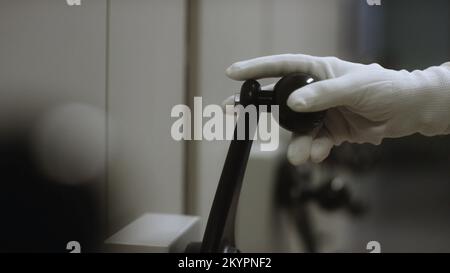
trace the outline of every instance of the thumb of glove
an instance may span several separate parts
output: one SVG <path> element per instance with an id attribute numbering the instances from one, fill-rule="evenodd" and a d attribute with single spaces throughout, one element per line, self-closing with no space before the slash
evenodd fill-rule
<path id="1" fill-rule="evenodd" d="M 355 87 L 359 85 L 359 83 L 355 81 L 354 75 L 349 74 L 341 77 L 319 81 L 303 87 L 293 92 L 288 98 L 287 105 L 293 110 L 299 112 L 313 112 L 326 110 L 334 107 L 348 105 L 352 102 L 352 94 L 354 93 Z"/>

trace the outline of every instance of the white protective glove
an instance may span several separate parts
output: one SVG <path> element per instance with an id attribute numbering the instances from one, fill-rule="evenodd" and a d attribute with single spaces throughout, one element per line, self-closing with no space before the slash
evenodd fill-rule
<path id="1" fill-rule="evenodd" d="M 364 65 L 344 61 L 334 57 L 319 57 L 297 54 L 285 54 L 258 58 L 233 64 L 225 71 L 229 77 L 236 80 L 256 79 L 272 77 L 280 77 L 295 72 L 303 72 L 316 76 L 321 80 L 306 86 L 292 93 L 287 102 L 288 106 L 296 112 L 309 112 L 327 110 L 322 128 L 308 135 L 296 136 L 291 142 L 288 149 L 288 157 L 291 163 L 298 165 L 307 161 L 319 162 L 325 159 L 334 145 L 339 145 L 344 142 L 380 144 L 383 138 L 401 137 L 417 133 L 430 136 L 450 133 L 450 62 L 421 71 L 417 70 L 412 72 L 404 70 L 399 71 L 386 69 L 377 64 Z"/>

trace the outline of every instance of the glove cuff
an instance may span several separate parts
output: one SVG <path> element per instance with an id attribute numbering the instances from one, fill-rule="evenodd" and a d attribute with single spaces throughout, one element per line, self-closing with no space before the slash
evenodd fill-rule
<path id="1" fill-rule="evenodd" d="M 415 71 L 411 72 L 411 78 L 408 84 L 409 86 L 408 90 L 416 94 L 418 109 L 417 108 L 418 118 L 418 132 L 424 135 L 430 136 L 446 134 L 450 134 L 450 61 L 440 66 L 431 67 L 423 71 Z"/>

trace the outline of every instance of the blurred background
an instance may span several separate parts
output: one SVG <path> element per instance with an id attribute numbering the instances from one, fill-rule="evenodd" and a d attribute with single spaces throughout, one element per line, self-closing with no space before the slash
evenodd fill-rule
<path id="1" fill-rule="evenodd" d="M 81 0 L 81 5 L 69 5 L 73 0 L 0 0 L 0 215 L 0 251 L 66 251 L 66 242 L 78 240 L 86 251 L 100 251 L 103 240 L 146 212 L 199 215 L 204 229 L 229 144 L 225 141 L 174 141 L 170 135 L 172 106 L 179 104 L 192 105 L 194 96 L 203 96 L 203 104 L 218 104 L 239 90 L 241 83 L 228 79 L 223 72 L 232 62 L 270 54 L 299 53 L 322 56 L 335 56 L 350 61 L 366 63 L 376 62 L 390 69 L 422 69 L 448 61 L 450 56 L 450 2 L 443 0 L 413 0 L 381 1 L 381 6 L 369 6 L 365 0 L 126 0 Z M 242 190 L 236 229 L 239 248 L 247 252 L 367 252 L 367 242 L 380 242 L 382 252 L 450 252 L 450 139 L 446 137 L 425 138 L 417 135 L 405 138 L 385 140 L 382 145 L 343 145 L 333 150 L 329 159 L 322 164 L 308 164 L 294 169 L 285 160 L 285 149 L 290 137 L 288 132 L 282 131 L 282 143 L 276 152 L 252 152 Z"/>

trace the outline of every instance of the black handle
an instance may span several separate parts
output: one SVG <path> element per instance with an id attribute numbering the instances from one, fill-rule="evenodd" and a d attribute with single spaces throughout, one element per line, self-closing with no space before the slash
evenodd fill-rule
<path id="1" fill-rule="evenodd" d="M 208 220 L 202 243 L 189 245 L 187 250 L 190 252 L 239 252 L 235 245 L 235 220 L 240 193 L 251 148 L 252 142 L 252 138 L 256 129 L 256 124 L 250 124 L 249 117 L 246 113 L 241 113 L 238 120 L 234 134 L 234 138 L 231 142 L 213 203 Z M 307 74 L 299 73 L 284 76 L 275 86 L 273 92 L 267 91 L 262 91 L 259 83 L 254 80 L 249 80 L 245 81 L 241 88 L 240 98 L 239 103 L 244 106 L 253 105 L 257 107 L 261 105 L 279 105 L 279 124 L 286 129 L 298 133 L 305 133 L 310 131 L 321 123 L 324 116 L 324 112 L 311 113 L 298 113 L 291 110 L 286 104 L 287 99 L 292 92 L 305 85 L 316 80 Z M 245 128 L 245 139 L 241 140 L 237 139 L 237 128 Z"/>
<path id="2" fill-rule="evenodd" d="M 279 105 L 279 116 L 278 118 L 280 126 L 296 134 L 303 134 L 308 132 L 321 125 L 325 115 L 325 111 L 304 113 L 296 112 L 287 106 L 287 100 L 292 93 L 305 85 L 310 84 L 316 81 L 315 77 L 302 73 L 293 73 L 281 78 L 274 87 L 273 96 L 273 105 Z"/>

